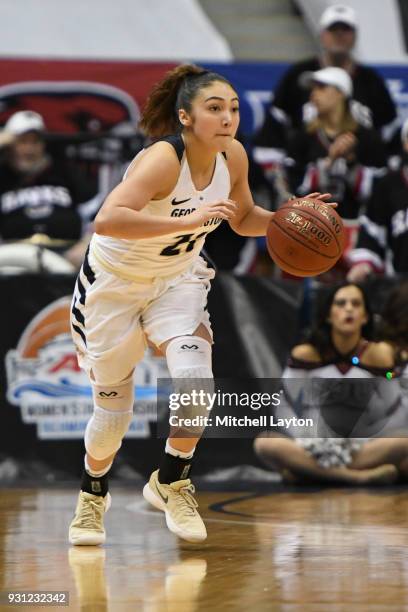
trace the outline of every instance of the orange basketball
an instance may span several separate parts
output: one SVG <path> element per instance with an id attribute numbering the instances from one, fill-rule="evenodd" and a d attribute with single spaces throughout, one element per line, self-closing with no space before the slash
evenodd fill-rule
<path id="1" fill-rule="evenodd" d="M 334 208 L 314 199 L 298 198 L 287 202 L 275 213 L 268 227 L 266 236 L 267 246 L 270 256 L 281 269 L 293 275 L 302 277 L 318 275 L 332 268 L 342 254 L 345 240 L 343 222 Z"/>

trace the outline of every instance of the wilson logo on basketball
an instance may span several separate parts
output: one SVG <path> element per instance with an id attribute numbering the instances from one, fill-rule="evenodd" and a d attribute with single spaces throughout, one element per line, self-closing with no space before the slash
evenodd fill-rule
<path id="1" fill-rule="evenodd" d="M 289 222 L 296 226 L 297 233 L 308 235 L 313 235 L 320 243 L 328 245 L 331 241 L 331 236 L 326 233 L 326 232 L 309 221 L 301 216 L 293 212 L 289 212 L 287 218 Z"/>
<path id="2" fill-rule="evenodd" d="M 338 235 L 342 230 L 342 224 L 339 223 L 336 218 L 327 207 L 323 204 L 315 202 L 312 200 L 300 199 L 291 201 L 291 203 L 294 207 L 303 208 L 310 208 L 315 210 L 332 224 L 333 228 Z"/>
<path id="3" fill-rule="evenodd" d="M 66 296 L 53 302 L 38 312 L 23 331 L 16 348 L 9 351 L 5 357 L 7 380 L 7 402 L 20 408 L 23 423 L 36 425 L 38 439 L 82 439 L 88 421 L 93 411 L 92 390 L 85 372 L 80 369 L 70 331 L 70 319 L 71 297 Z M 149 348 L 144 358 L 136 369 L 134 381 L 137 400 L 134 417 L 126 436 L 136 438 L 150 436 L 149 421 L 157 421 L 157 378 L 168 379 L 169 374 L 164 357 L 156 356 Z M 117 391 L 100 391 L 100 397 L 115 399 L 118 395 Z"/>

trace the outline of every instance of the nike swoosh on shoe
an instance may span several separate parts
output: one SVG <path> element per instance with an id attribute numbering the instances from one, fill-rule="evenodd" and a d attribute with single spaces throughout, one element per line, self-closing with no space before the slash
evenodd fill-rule
<path id="1" fill-rule="evenodd" d="M 168 502 L 168 495 L 167 497 L 163 496 L 156 484 L 155 485 L 156 491 L 158 492 L 161 498 L 164 502 L 166 505 Z"/>

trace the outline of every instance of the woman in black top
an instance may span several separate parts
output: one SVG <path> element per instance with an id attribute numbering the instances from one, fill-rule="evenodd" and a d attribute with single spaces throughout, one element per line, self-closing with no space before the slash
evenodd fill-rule
<path id="1" fill-rule="evenodd" d="M 380 138 L 375 130 L 364 128 L 354 119 L 349 106 L 349 101 L 352 94 L 352 82 L 348 74 L 342 69 L 329 67 L 305 76 L 305 85 L 311 85 L 311 99 L 318 111 L 317 117 L 310 123 L 293 134 L 288 147 L 289 181 L 292 189 L 305 194 L 314 190 L 330 191 L 339 203 L 338 211 L 344 220 L 348 237 L 346 251 L 353 245 L 357 236 L 359 214 L 362 204 L 370 194 L 373 177 L 380 172 L 386 164 L 385 150 Z"/>

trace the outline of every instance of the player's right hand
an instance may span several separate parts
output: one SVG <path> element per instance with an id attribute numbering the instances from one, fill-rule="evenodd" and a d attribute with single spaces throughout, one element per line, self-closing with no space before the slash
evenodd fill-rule
<path id="1" fill-rule="evenodd" d="M 319 200 L 323 203 L 334 208 L 338 206 L 338 202 L 332 202 L 326 201 L 332 197 L 332 193 L 326 193 L 314 192 L 309 194 L 305 196 L 301 196 L 305 199 L 314 199 Z M 296 195 L 293 199 L 297 199 Z"/>
<path id="2" fill-rule="evenodd" d="M 189 215 L 183 218 L 183 227 L 186 229 L 197 229 L 204 225 L 205 222 L 211 219 L 217 218 L 229 221 L 235 216 L 237 209 L 237 204 L 232 200 L 226 199 L 224 200 L 218 200 L 214 202 L 201 205 L 199 208 Z"/>

